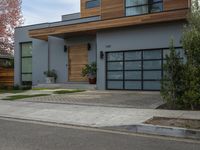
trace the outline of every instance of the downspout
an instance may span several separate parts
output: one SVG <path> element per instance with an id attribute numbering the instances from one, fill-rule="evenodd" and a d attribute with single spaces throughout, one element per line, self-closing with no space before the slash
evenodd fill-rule
<path id="1" fill-rule="evenodd" d="M 48 61 L 47 59 L 48 66 L 47 70 L 50 71 L 50 48 L 49 37 L 48 35 L 48 39 L 47 43 L 48 41 L 47 45 L 48 53 L 48 59 L 47 57 Z M 49 23 L 48 27 L 49 29 L 50 25 Z"/>
<path id="2" fill-rule="evenodd" d="M 50 71 L 50 50 L 49 37 L 48 38 L 48 42 L 47 40 L 48 44 L 47 42 L 48 52 L 48 61 L 47 59 L 48 67 L 48 71 Z"/>

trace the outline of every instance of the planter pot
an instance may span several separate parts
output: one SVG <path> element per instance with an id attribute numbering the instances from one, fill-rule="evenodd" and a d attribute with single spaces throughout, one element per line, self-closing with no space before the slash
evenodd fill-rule
<path id="1" fill-rule="evenodd" d="M 96 78 L 89 78 L 89 83 L 92 84 L 96 84 Z"/>
<path id="2" fill-rule="evenodd" d="M 49 84 L 54 84 L 55 82 L 55 78 L 53 77 L 46 77 L 46 83 Z"/>

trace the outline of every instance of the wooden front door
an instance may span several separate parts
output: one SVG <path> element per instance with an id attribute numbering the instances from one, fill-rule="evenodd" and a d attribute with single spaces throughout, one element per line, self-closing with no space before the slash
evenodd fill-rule
<path id="1" fill-rule="evenodd" d="M 82 69 L 87 63 L 88 65 L 88 51 L 87 44 L 76 44 L 78 45 L 73 45 L 69 47 L 68 56 L 68 65 L 69 65 L 68 67 L 69 81 L 76 82 L 87 81 L 87 79 L 86 77 L 82 77 Z"/>

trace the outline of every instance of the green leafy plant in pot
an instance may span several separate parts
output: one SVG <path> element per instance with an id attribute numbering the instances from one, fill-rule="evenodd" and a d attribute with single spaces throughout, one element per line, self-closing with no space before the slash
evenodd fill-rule
<path id="1" fill-rule="evenodd" d="M 93 63 L 89 65 L 88 64 L 86 65 L 85 66 L 82 70 L 82 76 L 84 77 L 88 77 L 90 85 L 91 84 L 96 84 L 96 77 L 97 71 L 97 67 L 96 63 Z"/>
<path id="2" fill-rule="evenodd" d="M 51 84 L 55 83 L 57 79 L 57 75 L 55 70 L 53 69 L 54 70 L 49 70 L 44 72 L 44 74 L 46 77 L 46 82 L 47 84 Z"/>

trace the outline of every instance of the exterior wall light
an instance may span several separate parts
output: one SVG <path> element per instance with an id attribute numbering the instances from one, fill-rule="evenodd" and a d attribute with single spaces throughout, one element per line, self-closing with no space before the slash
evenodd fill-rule
<path id="1" fill-rule="evenodd" d="M 68 46 L 65 45 L 64 48 L 64 49 L 65 54 L 68 50 Z"/>
<path id="2" fill-rule="evenodd" d="M 91 44 L 89 43 L 87 44 L 88 50 L 89 52 L 91 49 Z"/>

